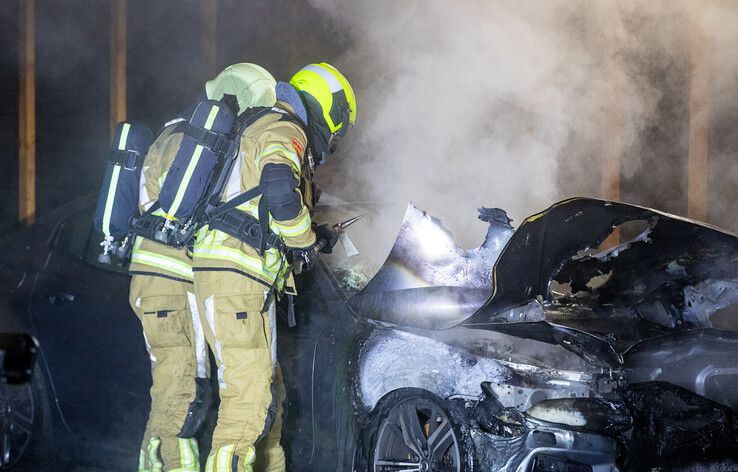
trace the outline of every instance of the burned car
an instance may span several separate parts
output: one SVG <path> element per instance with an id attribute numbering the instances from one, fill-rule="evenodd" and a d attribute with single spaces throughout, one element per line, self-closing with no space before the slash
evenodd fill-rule
<path id="1" fill-rule="evenodd" d="M 360 371 L 355 400 L 367 411 L 356 456 L 357 468 L 376 471 L 423 470 L 575 470 L 590 471 L 631 470 L 722 463 L 735 455 L 738 399 L 738 341 L 737 333 L 713 327 L 713 318 L 735 328 L 738 297 L 738 242 L 736 236 L 712 227 L 652 210 L 629 205 L 582 198 L 563 201 L 527 219 L 513 232 L 503 211 L 482 209 L 480 217 L 490 222 L 487 238 L 479 249 L 463 252 L 438 222 L 411 206 L 385 266 L 348 301 L 353 310 L 379 326 L 363 339 L 356 362 Z M 613 233 L 633 237 L 620 245 L 600 246 Z"/>
<path id="2" fill-rule="evenodd" d="M 572 199 L 529 218 L 514 230 L 503 211 L 485 208 L 479 216 L 490 225 L 483 245 L 463 252 L 437 220 L 411 206 L 386 262 L 376 271 L 365 267 L 360 255 L 346 259 L 338 248 L 312 271 L 299 275 L 295 328 L 288 328 L 286 307 L 279 307 L 278 348 L 288 390 L 282 439 L 290 471 L 629 470 L 728 462 L 736 445 L 738 334 L 725 328 L 736 327 L 738 239 L 725 231 L 645 208 L 590 199 Z M 89 228 L 95 201 L 85 198 L 43 217 L 35 224 L 3 240 L 0 264 L 0 330 L 31 333 L 39 342 L 37 371 L 27 389 L 1 399 L 8 406 L 33 405 L 21 438 L 8 443 L 0 469 L 53 471 L 81 465 L 114 470 L 134 470 L 149 404 L 150 366 L 140 326 L 127 301 L 129 279 L 124 265 L 98 263 L 99 239 Z M 325 197 L 317 219 L 334 224 L 368 209 Z M 360 233 L 373 224 L 371 207 L 367 220 L 349 229 L 362 252 Z M 204 455 L 214 416 L 200 429 Z M 614 228 L 627 243 L 608 247 Z"/>

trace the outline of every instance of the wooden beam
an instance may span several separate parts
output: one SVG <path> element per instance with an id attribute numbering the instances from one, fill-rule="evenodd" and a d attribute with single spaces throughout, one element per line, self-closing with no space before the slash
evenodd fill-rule
<path id="1" fill-rule="evenodd" d="M 620 201 L 621 197 L 622 136 L 622 128 L 623 112 L 621 103 L 622 93 L 622 54 L 618 51 L 612 53 L 608 59 L 606 67 L 610 85 L 607 97 L 607 107 L 605 119 L 603 146 L 602 175 L 602 197 L 608 200 Z"/>
<path id="2" fill-rule="evenodd" d="M 623 112 L 622 103 L 624 76 L 624 69 L 622 49 L 623 39 L 625 33 L 619 4 L 616 2 L 613 14 L 608 25 L 605 34 L 607 45 L 604 69 L 605 77 L 608 82 L 604 123 L 601 176 L 601 190 L 602 198 L 612 201 L 621 201 L 621 173 L 623 142 Z M 616 229 L 602 244 L 602 248 L 608 248 L 619 244 L 620 240 L 619 230 Z"/>
<path id="3" fill-rule="evenodd" d="M 126 70 L 127 28 L 127 4 L 126 0 L 111 0 L 111 56 L 110 75 L 111 79 L 110 86 L 110 120 L 111 136 L 114 132 L 115 126 L 117 123 L 126 119 L 127 112 L 126 107 Z"/>
<path id="4" fill-rule="evenodd" d="M 36 143 L 35 86 L 35 0 L 20 0 L 20 6 L 19 37 L 20 41 L 19 122 L 19 220 L 21 224 L 30 224 L 35 220 L 36 208 Z"/>
<path id="5" fill-rule="evenodd" d="M 605 62 L 605 76 L 609 86 L 607 91 L 603 143 L 602 177 L 601 188 L 603 198 L 610 200 L 619 201 L 621 197 L 621 175 L 623 120 L 622 97 L 623 93 L 624 71 L 622 49 L 624 30 L 619 5 L 616 4 L 605 35 L 607 43 Z"/>
<path id="6" fill-rule="evenodd" d="M 202 0 L 201 6 L 202 8 L 202 33 L 201 37 L 204 67 L 205 74 L 208 79 L 212 79 L 218 73 L 217 54 L 217 12 L 218 8 L 217 0 Z"/>
<path id="7" fill-rule="evenodd" d="M 691 50 L 690 89 L 689 108 L 690 112 L 689 125 L 688 182 L 688 216 L 694 219 L 707 221 L 707 206 L 709 155 L 708 129 L 709 123 L 709 83 L 710 79 L 707 42 L 701 18 L 697 16 L 691 34 Z"/>

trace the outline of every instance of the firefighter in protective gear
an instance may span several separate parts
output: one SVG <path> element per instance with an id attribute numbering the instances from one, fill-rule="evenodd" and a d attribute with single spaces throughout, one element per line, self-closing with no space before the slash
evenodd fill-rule
<path id="1" fill-rule="evenodd" d="M 257 187 L 261 190 L 260 196 L 239 205 L 238 209 L 260 219 L 284 243 L 284 247 L 272 247 L 262 250 L 216 229 L 205 226 L 198 233 L 193 252 L 194 287 L 206 337 L 215 355 L 221 403 L 206 468 L 207 472 L 226 471 L 285 470 L 284 455 L 279 444 L 281 429 L 281 403 L 284 396 L 279 365 L 276 359 L 275 293 L 295 294 L 288 255 L 314 255 L 316 239 L 310 215 L 313 203 L 312 171 L 334 149 L 335 145 L 353 123 L 356 115 L 356 99 L 348 81 L 336 68 L 324 63 L 308 65 L 296 73 L 289 84 L 281 82 L 276 86 L 277 103 L 271 112 L 259 118 L 244 130 L 240 140 L 239 157 L 228 182 L 223 198 L 224 202 Z"/>
<path id="2" fill-rule="evenodd" d="M 176 249 L 152 240 L 137 237 L 132 252 L 130 270 L 132 277 L 130 292 L 130 304 L 141 322 L 152 366 L 151 409 L 140 452 L 139 472 L 175 471 L 184 472 L 196 472 L 200 470 L 199 448 L 194 436 L 201 423 L 210 393 L 207 389 L 209 370 L 206 342 L 199 310 L 195 297 L 192 259 L 186 248 Z M 254 106 L 272 106 L 276 100 L 276 81 L 265 69 L 252 64 L 235 64 L 206 85 L 205 95 L 210 99 L 230 101 L 239 109 Z M 143 164 L 138 208 L 143 213 L 157 201 L 160 189 L 182 140 L 182 134 L 175 131 L 177 124 L 190 117 L 186 114 L 168 123 L 151 146 Z"/>

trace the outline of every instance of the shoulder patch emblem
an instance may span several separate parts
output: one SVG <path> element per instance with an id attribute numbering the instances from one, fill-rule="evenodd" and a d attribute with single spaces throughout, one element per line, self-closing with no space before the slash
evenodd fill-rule
<path id="1" fill-rule="evenodd" d="M 303 145 L 300 143 L 298 139 L 293 137 L 291 141 L 292 146 L 295 151 L 299 156 L 303 156 L 304 149 Z"/>

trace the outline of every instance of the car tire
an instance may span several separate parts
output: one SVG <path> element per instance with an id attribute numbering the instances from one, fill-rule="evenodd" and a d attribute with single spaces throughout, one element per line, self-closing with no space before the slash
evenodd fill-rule
<path id="1" fill-rule="evenodd" d="M 474 446 L 469 433 L 468 422 L 462 406 L 444 400 L 425 390 L 414 388 L 403 388 L 391 392 L 383 397 L 369 416 L 361 432 L 354 460 L 354 471 L 387 472 L 410 470 L 450 472 L 470 472 L 474 470 L 475 460 Z"/>
<path id="2" fill-rule="evenodd" d="M 15 385 L 0 385 L 0 471 L 44 470 L 48 467 L 58 468 L 61 462 L 57 456 L 54 441 L 50 402 L 43 374 L 37 365 L 32 380 L 25 384 Z"/>

